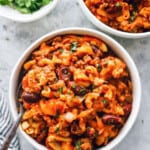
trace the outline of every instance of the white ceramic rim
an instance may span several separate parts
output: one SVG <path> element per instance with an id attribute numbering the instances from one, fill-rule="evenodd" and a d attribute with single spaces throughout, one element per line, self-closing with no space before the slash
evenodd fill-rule
<path id="1" fill-rule="evenodd" d="M 84 0 L 77 0 L 80 5 L 81 8 L 86 17 L 96 26 L 102 31 L 106 32 L 106 33 L 118 36 L 125 38 L 134 38 L 132 39 L 143 38 L 150 37 L 150 32 L 136 33 L 132 33 L 120 31 L 112 28 L 100 21 L 96 18 L 88 8 L 83 1 Z"/>
<path id="2" fill-rule="evenodd" d="M 38 10 L 31 14 L 21 14 L 19 11 L 12 8 L 8 6 L 4 6 L 0 5 L 0 16 L 10 19 L 14 21 L 25 23 L 27 22 L 31 22 L 41 18 L 46 15 L 55 8 L 55 7 L 59 0 L 54 0 L 52 1 L 48 4 L 42 7 Z"/>
<path id="3" fill-rule="evenodd" d="M 131 79 L 133 83 L 133 108 L 131 113 L 126 123 L 120 132 L 118 136 L 107 145 L 104 147 L 98 149 L 101 150 L 109 150 L 116 146 L 119 142 L 123 140 L 123 139 L 127 134 L 133 125 L 137 117 L 139 111 L 141 98 L 141 85 L 138 71 L 132 59 L 125 49 L 117 42 L 113 39 L 107 35 L 98 31 L 93 30 L 93 29 L 82 28 L 78 28 L 74 27 L 76 28 L 66 28 L 51 32 L 43 36 L 37 40 L 30 46 L 28 47 L 17 62 L 13 70 L 10 78 L 9 91 L 9 100 L 10 106 L 13 118 L 15 119 L 17 118 L 17 114 L 15 100 L 15 94 L 17 85 L 18 77 L 21 68 L 24 62 L 28 57 L 33 50 L 39 46 L 41 42 L 46 41 L 58 35 L 71 34 L 78 34 L 89 35 L 97 37 L 104 41 L 107 45 L 111 47 L 116 54 L 127 64 L 131 77 Z M 36 148 L 41 150 L 45 150 L 46 148 L 36 142 L 23 131 L 22 130 L 20 126 L 20 131 L 29 142 Z"/>

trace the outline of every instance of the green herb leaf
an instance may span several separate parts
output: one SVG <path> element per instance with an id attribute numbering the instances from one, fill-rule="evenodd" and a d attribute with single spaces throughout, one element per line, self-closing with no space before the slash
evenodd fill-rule
<path id="1" fill-rule="evenodd" d="M 82 142 L 79 140 L 78 142 L 77 140 L 76 146 L 75 144 L 76 150 L 81 150 L 80 145 L 81 147 Z"/>
<path id="2" fill-rule="evenodd" d="M 89 89 L 92 91 L 95 87 L 95 85 L 94 84 L 90 84 Z"/>
<path id="3" fill-rule="evenodd" d="M 119 2 L 117 2 L 116 5 L 116 7 L 121 7 L 121 3 Z"/>
<path id="4" fill-rule="evenodd" d="M 106 99 L 102 99 L 103 104 L 105 105 L 109 104 L 108 103 Z"/>
<path id="5" fill-rule="evenodd" d="M 60 110 L 57 110 L 55 116 L 53 117 L 58 118 L 60 114 Z"/>
<path id="6" fill-rule="evenodd" d="M 137 12 L 133 11 L 133 12 L 129 19 L 129 22 L 133 22 L 135 19 L 137 15 Z"/>
<path id="7" fill-rule="evenodd" d="M 3 5 L 8 5 L 13 8 L 18 10 L 19 12 L 24 13 L 33 13 L 33 12 L 38 10 L 39 9 L 43 6 L 46 5 L 51 1 L 53 0 L 0 0 L 0 4 Z"/>
<path id="8" fill-rule="evenodd" d="M 108 136 L 108 141 L 112 140 L 112 137 L 110 136 Z"/>
<path id="9" fill-rule="evenodd" d="M 56 76 L 53 80 L 54 82 L 57 81 L 57 80 Z"/>
<path id="10" fill-rule="evenodd" d="M 24 14 L 31 13 L 29 9 L 28 8 L 24 8 L 16 7 L 16 9 L 20 12 Z"/>
<path id="11" fill-rule="evenodd" d="M 57 50 L 62 53 L 64 51 L 61 47 L 60 49 Z"/>
<path id="12" fill-rule="evenodd" d="M 72 42 L 71 45 L 70 51 L 75 52 L 77 48 L 78 42 L 74 41 L 76 42 Z"/>
<path id="13" fill-rule="evenodd" d="M 58 91 L 59 93 L 63 93 L 63 87 L 59 87 Z"/>
<path id="14" fill-rule="evenodd" d="M 55 133 L 58 134 L 59 134 L 60 128 L 57 126 L 55 130 Z"/>
<path id="15" fill-rule="evenodd" d="M 3 5 L 8 5 L 9 3 L 9 1 L 7 0 L 0 0 L 0 4 Z"/>
<path id="16" fill-rule="evenodd" d="M 80 92 L 79 90 L 80 94 L 84 94 L 86 91 L 87 90 L 86 89 L 84 87 L 80 88 Z"/>
<path id="17" fill-rule="evenodd" d="M 42 5 L 46 5 L 52 0 L 42 0 Z"/>
<path id="18" fill-rule="evenodd" d="M 100 135 L 98 131 L 96 131 L 95 136 L 96 137 L 98 137 Z"/>
<path id="19" fill-rule="evenodd" d="M 70 91 L 69 90 L 68 95 L 72 95 L 72 92 Z"/>
<path id="20" fill-rule="evenodd" d="M 31 3 L 32 4 L 30 0 L 26 0 L 25 2 L 25 6 L 28 8 L 31 7 Z"/>
<path id="21" fill-rule="evenodd" d="M 74 89 L 76 88 L 76 85 L 74 84 L 70 86 Z"/>
<path id="22" fill-rule="evenodd" d="M 100 72 L 102 68 L 101 68 L 100 64 L 96 64 L 97 70 Z"/>

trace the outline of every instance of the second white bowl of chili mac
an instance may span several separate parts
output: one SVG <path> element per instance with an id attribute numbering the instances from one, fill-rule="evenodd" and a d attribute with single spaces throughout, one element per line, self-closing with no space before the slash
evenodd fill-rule
<path id="1" fill-rule="evenodd" d="M 17 117 L 17 112 L 16 101 L 22 102 L 24 109 L 24 113 L 19 128 L 24 137 L 36 148 L 41 150 L 48 149 L 56 150 L 91 149 L 109 150 L 116 146 L 127 134 L 135 122 L 140 107 L 141 91 L 141 87 L 139 75 L 136 67 L 132 59 L 125 49 L 117 42 L 105 34 L 94 30 L 82 28 L 68 28 L 55 31 L 47 34 L 36 41 L 25 51 L 16 64 L 13 70 L 10 81 L 9 98 L 12 114 L 15 120 Z M 19 93 L 18 99 L 15 97 L 19 87 Z"/>
<path id="2" fill-rule="evenodd" d="M 126 38 L 132 38 L 136 39 L 137 38 L 141 38 L 150 37 L 150 20 L 149 22 L 150 14 L 150 1 L 144 0 L 118 0 L 120 1 L 112 0 L 78 0 L 79 3 L 83 11 L 83 12 L 92 23 L 97 26 L 100 30 L 108 33 L 114 35 Z"/>

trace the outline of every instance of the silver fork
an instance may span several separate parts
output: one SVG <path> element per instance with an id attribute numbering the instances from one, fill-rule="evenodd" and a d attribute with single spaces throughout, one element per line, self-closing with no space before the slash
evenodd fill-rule
<path id="1" fill-rule="evenodd" d="M 22 104 L 18 104 L 20 105 L 20 111 L 18 115 L 18 117 L 14 123 L 13 124 L 5 139 L 3 143 L 1 148 L 0 149 L 1 150 L 7 150 L 12 140 L 16 133 L 16 131 L 18 127 L 22 117 L 23 113 L 23 108 Z"/>
<path id="2" fill-rule="evenodd" d="M 18 117 L 17 118 L 15 122 L 14 122 L 7 135 L 5 138 L 5 139 L 2 145 L 1 146 L 0 150 L 7 150 L 12 140 L 16 133 L 18 127 L 22 118 L 23 113 L 24 111 L 23 112 L 23 107 L 21 103 L 19 102 L 17 98 L 19 97 L 19 92 L 21 87 L 21 83 L 18 87 L 16 95 L 16 102 L 19 107 L 18 106 L 19 112 Z"/>

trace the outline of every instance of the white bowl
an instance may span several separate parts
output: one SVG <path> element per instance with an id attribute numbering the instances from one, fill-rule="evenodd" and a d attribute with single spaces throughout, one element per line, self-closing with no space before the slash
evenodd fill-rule
<path id="1" fill-rule="evenodd" d="M 70 34 L 75 34 L 88 35 L 93 36 L 99 38 L 105 42 L 122 60 L 126 63 L 130 73 L 131 78 L 133 85 L 133 104 L 131 113 L 127 121 L 117 137 L 113 140 L 107 145 L 99 149 L 102 150 L 109 150 L 116 146 L 127 134 L 131 128 L 136 119 L 139 109 L 140 105 L 141 93 L 141 86 L 138 71 L 132 59 L 125 49 L 118 43 L 110 37 L 106 35 L 105 34 L 91 29 L 81 28 L 65 28 L 67 29 L 63 29 L 52 32 L 45 35 L 36 41 L 30 46 L 29 46 L 26 50 L 22 55 L 16 64 L 11 75 L 9 87 L 9 101 L 12 114 L 14 119 L 16 119 L 18 115 L 17 114 L 17 110 L 15 100 L 16 102 L 16 90 L 18 82 L 18 78 L 23 64 L 27 59 L 30 55 L 32 51 L 36 48 L 44 41 L 46 41 L 54 37 L 59 35 Z M 36 148 L 42 150 L 46 149 L 45 147 L 39 144 L 34 140 L 26 134 L 20 127 L 20 128 L 19 128 L 24 137 Z"/>
<path id="2" fill-rule="evenodd" d="M 108 33 L 114 35 L 121 37 L 128 38 L 134 38 L 132 39 L 143 38 L 150 37 L 150 32 L 137 33 L 133 33 L 125 32 L 114 29 L 109 26 L 105 24 L 101 21 L 96 18 L 88 8 L 85 4 L 83 0 L 78 0 L 78 2 L 80 5 L 83 12 L 92 23 L 100 29 L 100 30 Z"/>
<path id="3" fill-rule="evenodd" d="M 48 4 L 42 7 L 38 10 L 31 14 L 23 14 L 19 12 L 19 11 L 8 6 L 4 6 L 0 5 L 0 16 L 13 20 L 19 22 L 31 22 L 41 18 L 42 17 L 46 15 L 55 8 L 55 7 L 58 2 L 58 0 L 54 0 L 52 1 Z"/>

